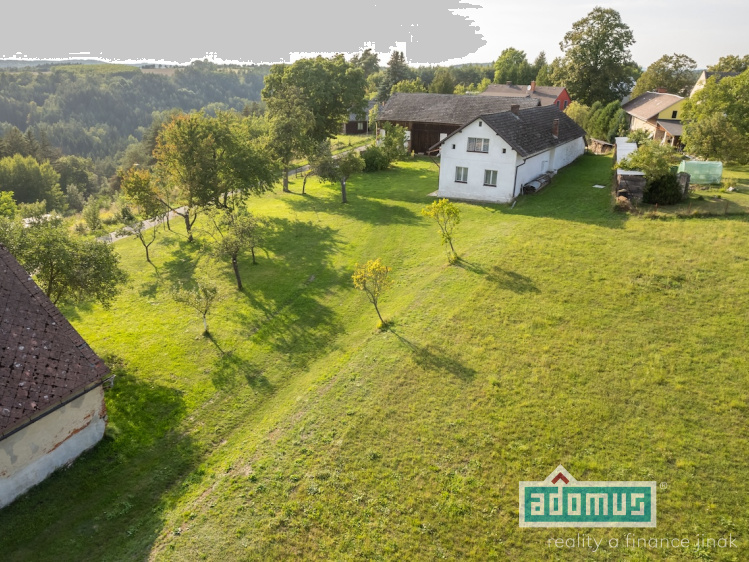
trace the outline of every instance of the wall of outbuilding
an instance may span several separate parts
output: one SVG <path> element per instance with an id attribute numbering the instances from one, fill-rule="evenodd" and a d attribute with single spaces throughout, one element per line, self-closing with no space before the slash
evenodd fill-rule
<path id="1" fill-rule="evenodd" d="M 0 441 L 0 507 L 7 505 L 30 488 L 43 480 L 55 470 L 67 464 L 100 441 L 103 436 L 106 425 L 106 410 L 104 404 L 104 394 L 102 386 L 98 385 L 81 396 L 31 423 Z"/>

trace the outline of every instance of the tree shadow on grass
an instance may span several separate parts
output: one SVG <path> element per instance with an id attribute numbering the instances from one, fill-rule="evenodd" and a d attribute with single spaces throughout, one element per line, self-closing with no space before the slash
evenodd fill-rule
<path id="1" fill-rule="evenodd" d="M 448 375 L 455 376 L 465 381 L 473 379 L 477 373 L 476 370 L 447 355 L 435 346 L 429 344 L 422 346 L 415 343 L 400 335 L 390 323 L 386 329 L 391 333 L 404 345 L 410 350 L 411 356 L 416 364 L 426 371 L 436 372 L 442 375 Z"/>
<path id="2" fill-rule="evenodd" d="M 244 359 L 232 352 L 223 355 L 216 360 L 211 371 L 211 379 L 213 383 L 217 388 L 226 389 L 231 389 L 240 384 L 246 384 L 262 394 L 271 394 L 275 389 L 264 374 L 263 369 L 259 367 L 250 361 Z"/>
<path id="3" fill-rule="evenodd" d="M 348 203 L 344 204 L 337 198 L 326 196 L 321 197 L 308 194 L 302 199 L 290 198 L 285 200 L 288 206 L 298 212 L 318 212 L 348 217 L 361 221 L 377 225 L 408 224 L 414 224 L 421 220 L 420 216 L 404 206 L 385 203 L 369 197 L 354 192 L 348 194 Z"/>
<path id="4" fill-rule="evenodd" d="M 188 411 L 180 391 L 136 376 L 118 357 L 108 355 L 105 359 L 115 377 L 113 387 L 104 391 L 109 420 L 104 439 L 92 449 L 79 457 L 68 467 L 60 469 L 9 506 L 0 511 L 0 527 L 5 531 L 0 538 L 0 545 L 5 559 L 42 559 L 38 553 L 65 553 L 69 559 L 121 559 L 144 558 L 163 529 L 161 514 L 167 497 L 180 482 L 198 466 L 207 451 L 195 444 L 189 434 L 176 430 Z"/>
<path id="5" fill-rule="evenodd" d="M 239 306 L 232 311 L 231 320 L 239 325 L 247 337 L 258 343 L 269 345 L 273 350 L 286 355 L 290 366 L 304 368 L 310 361 L 326 352 L 342 328 L 342 324 L 333 310 L 320 301 L 331 291 L 350 283 L 350 274 L 336 269 L 332 261 L 343 243 L 335 229 L 314 223 L 282 218 L 269 218 L 264 245 L 271 258 L 258 256 L 258 265 L 254 267 L 246 256 L 239 265 L 245 289 L 238 296 L 247 300 L 250 308 Z M 226 275 L 234 275 L 227 266 Z"/>
<path id="6" fill-rule="evenodd" d="M 529 277 L 520 274 L 500 267 L 495 265 L 488 271 L 480 265 L 467 261 L 460 257 L 455 264 L 455 265 L 473 273 L 484 276 L 490 281 L 496 284 L 500 288 L 512 291 L 519 294 L 528 293 L 540 293 L 540 291 Z"/>
<path id="7" fill-rule="evenodd" d="M 193 242 L 187 242 L 186 240 L 178 241 L 177 247 L 171 251 L 169 259 L 165 261 L 162 265 L 164 272 L 164 278 L 173 283 L 180 281 L 191 285 L 195 279 L 195 274 L 201 259 L 205 255 L 203 243 L 196 238 Z"/>

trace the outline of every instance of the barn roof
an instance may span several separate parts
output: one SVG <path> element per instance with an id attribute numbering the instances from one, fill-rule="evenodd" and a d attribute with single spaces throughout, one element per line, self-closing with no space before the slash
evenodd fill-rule
<path id="1" fill-rule="evenodd" d="M 77 397 L 82 393 L 98 385 L 109 370 L 35 283 L 7 249 L 0 245 L 0 440 L 49 411 Z"/>
<path id="2" fill-rule="evenodd" d="M 525 158 L 584 136 L 586 132 L 564 113 L 555 106 L 544 106 L 519 110 L 517 114 L 510 111 L 478 116 L 514 149 L 521 157 Z M 558 135 L 554 136 L 552 132 L 553 123 L 555 119 L 559 119 Z M 444 142 L 449 138 L 460 131 L 460 129 L 440 142 Z"/>
<path id="3" fill-rule="evenodd" d="M 490 96 L 416 93 L 394 93 L 380 111 L 377 121 L 405 121 L 446 124 L 460 126 L 474 119 L 481 114 L 509 111 L 512 105 L 518 105 L 522 108 L 534 107 L 538 105 L 539 101 L 535 99 L 522 97 L 518 98 L 510 98 Z"/>
<path id="4" fill-rule="evenodd" d="M 531 91 L 531 85 L 501 84 L 490 84 L 485 91 L 479 95 L 486 96 L 517 97 L 529 97 L 539 99 L 542 106 L 553 105 L 558 96 L 566 89 L 564 87 L 548 86 L 534 86 L 535 90 Z"/>
<path id="5" fill-rule="evenodd" d="M 646 121 L 656 116 L 662 111 L 684 99 L 680 96 L 674 94 L 654 92 L 647 92 L 623 105 L 622 108 L 629 114 Z"/>

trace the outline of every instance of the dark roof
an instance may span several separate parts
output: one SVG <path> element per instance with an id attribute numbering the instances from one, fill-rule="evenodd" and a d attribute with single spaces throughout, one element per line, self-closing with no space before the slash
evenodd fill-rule
<path id="1" fill-rule="evenodd" d="M 525 158 L 584 136 L 586 132 L 564 113 L 555 106 L 544 106 L 520 110 L 517 114 L 510 112 L 504 112 L 478 116 L 514 149 L 520 156 Z M 554 119 L 559 119 L 559 128 L 557 138 L 551 133 Z M 459 131 L 459 130 L 440 142 L 444 142 Z"/>
<path id="2" fill-rule="evenodd" d="M 564 87 L 546 86 L 536 86 L 532 93 L 530 85 L 503 84 L 490 84 L 487 88 L 481 95 L 486 96 L 519 97 L 529 97 L 539 99 L 542 106 L 553 105 L 558 96 L 566 89 Z"/>
<path id="3" fill-rule="evenodd" d="M 681 121 L 667 120 L 658 120 L 657 125 L 661 127 L 671 135 L 675 137 L 680 137 L 683 133 L 683 127 Z"/>
<path id="4" fill-rule="evenodd" d="M 377 100 L 370 100 L 367 105 L 365 115 L 361 116 L 353 112 L 349 114 L 349 121 L 354 122 L 362 120 L 366 121 L 368 119 L 369 111 L 377 104 Z"/>
<path id="5" fill-rule="evenodd" d="M 522 108 L 534 107 L 539 104 L 538 100 L 530 98 L 510 98 L 491 96 L 415 93 L 394 93 L 379 114 L 378 121 L 406 121 L 447 124 L 458 126 L 465 124 L 482 114 L 509 111 L 512 105 L 518 104 Z"/>
<path id="6" fill-rule="evenodd" d="M 706 80 L 714 76 L 716 77 L 716 81 L 720 81 L 722 78 L 729 77 L 734 77 L 739 75 L 739 72 L 735 72 L 729 71 L 731 72 L 717 71 L 704 71 L 705 78 Z"/>
<path id="7" fill-rule="evenodd" d="M 622 109 L 629 114 L 646 121 L 656 116 L 662 111 L 684 99 L 680 96 L 674 94 L 654 92 L 647 92 L 622 105 Z"/>
<path id="8" fill-rule="evenodd" d="M 77 397 L 81 392 L 98 385 L 109 370 L 35 283 L 11 254 L 0 244 L 0 440 L 46 411 Z"/>

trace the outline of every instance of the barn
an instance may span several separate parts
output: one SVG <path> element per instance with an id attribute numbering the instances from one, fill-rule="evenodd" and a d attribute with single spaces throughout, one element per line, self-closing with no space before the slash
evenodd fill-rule
<path id="1" fill-rule="evenodd" d="M 407 129 L 407 135 L 410 140 L 408 149 L 418 153 L 426 153 L 437 143 L 466 123 L 474 119 L 479 115 L 509 111 L 514 104 L 522 108 L 536 107 L 540 103 L 538 99 L 525 97 L 517 98 L 490 96 L 414 93 L 394 93 L 380 111 L 378 117 L 378 134 L 382 134 L 380 129 L 385 122 L 400 125 Z"/>

